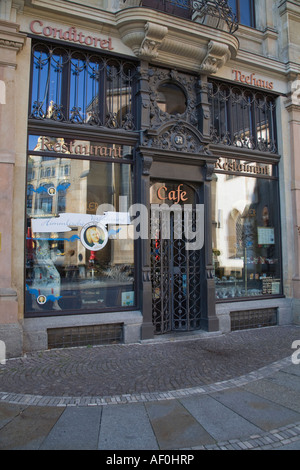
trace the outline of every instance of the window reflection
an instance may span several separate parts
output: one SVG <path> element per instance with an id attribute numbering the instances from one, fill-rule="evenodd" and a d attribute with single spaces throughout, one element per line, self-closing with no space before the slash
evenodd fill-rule
<path id="1" fill-rule="evenodd" d="M 28 161 L 26 257 L 26 312 L 30 313 L 76 311 L 97 311 L 108 308 L 134 307 L 135 303 L 134 292 L 134 247 L 132 227 L 126 213 L 132 202 L 133 185 L 131 164 L 68 158 L 52 158 L 51 163 L 32 151 Z M 96 244 L 94 236 L 89 239 L 94 241 L 93 245 L 84 244 L 82 234 L 85 229 L 86 242 L 93 229 L 99 236 Z M 54 174 L 39 176 L 44 165 L 50 163 L 55 170 Z M 117 214 L 122 214 L 123 219 L 117 219 L 113 212 L 111 217 L 103 219 L 105 212 L 114 208 Z M 95 229 L 86 226 L 91 222 Z M 129 148 L 124 149 L 124 154 L 129 152 Z M 64 176 L 60 177 L 62 167 Z M 68 168 L 67 175 L 64 168 Z M 101 209 L 102 204 L 107 205 Z"/>
<path id="2" fill-rule="evenodd" d="M 136 69 L 134 64 L 126 61 L 108 58 L 95 53 L 81 52 L 55 45 L 33 44 L 32 94 L 30 119 L 49 120 L 57 122 L 68 122 L 74 124 L 88 124 L 94 126 L 102 126 L 112 128 L 121 128 L 131 132 L 135 129 L 134 116 L 134 92 Z"/>
<path id="3" fill-rule="evenodd" d="M 254 0 L 229 0 L 228 3 L 231 8 L 233 12 L 236 16 L 239 22 L 243 25 L 249 26 L 251 27 L 255 27 L 255 19 Z"/>
<path id="4" fill-rule="evenodd" d="M 277 181 L 269 179 L 224 174 L 215 173 L 212 185 L 213 195 L 213 211 L 212 215 L 213 233 L 213 255 L 216 286 L 216 296 L 218 300 L 281 294 L 280 255 L 279 224 L 278 212 Z"/>

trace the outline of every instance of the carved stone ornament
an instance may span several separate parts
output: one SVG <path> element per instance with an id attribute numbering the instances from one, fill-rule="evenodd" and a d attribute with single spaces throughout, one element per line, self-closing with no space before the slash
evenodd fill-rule
<path id="1" fill-rule="evenodd" d="M 203 61 L 200 67 L 201 71 L 207 74 L 213 74 L 217 72 L 230 58 L 231 54 L 228 45 L 213 41 L 210 41 L 207 52 L 206 56 Z"/>
<path id="2" fill-rule="evenodd" d="M 23 47 L 26 41 L 26 35 L 19 32 L 19 25 L 8 21 L 4 21 L 0 19 L 0 64 L 3 66 L 16 66 L 16 55 Z M 1 49 L 5 49 L 7 51 L 5 53 L 1 53 Z"/>
<path id="3" fill-rule="evenodd" d="M 146 176 L 150 175 L 150 171 L 153 161 L 153 157 L 143 156 L 142 163 L 142 174 Z"/>
<path id="4" fill-rule="evenodd" d="M 171 122 L 162 126 L 160 130 L 156 133 L 148 131 L 144 135 L 142 144 L 143 146 L 158 149 L 175 152 L 182 152 L 192 154 L 197 154 L 201 153 L 210 154 L 205 143 L 202 142 L 202 137 L 199 132 L 187 123 L 180 121 L 178 122 Z"/>
<path id="5" fill-rule="evenodd" d="M 157 15 L 155 10 L 147 8 L 128 8 L 129 4 L 125 2 L 125 8 L 116 13 L 116 26 L 123 42 L 139 59 L 151 62 L 164 67 L 183 68 L 192 72 L 209 74 L 217 72 L 230 58 L 235 58 L 239 47 L 239 41 L 234 35 L 222 30 L 198 23 L 196 29 L 194 19 L 189 20 L 178 18 L 174 22 L 174 16 L 165 14 Z"/>
<path id="6" fill-rule="evenodd" d="M 292 104 L 298 106 L 300 106 L 300 79 L 296 79 L 298 80 L 294 80 L 291 86 L 291 94 Z"/>
<path id="7" fill-rule="evenodd" d="M 205 169 L 206 167 L 206 181 L 212 181 L 212 177 L 214 172 L 215 166 L 213 163 L 207 163 Z"/>
<path id="8" fill-rule="evenodd" d="M 144 38 L 140 48 L 137 53 L 137 55 L 140 59 L 149 60 L 157 58 L 159 53 L 158 50 L 162 42 L 168 31 L 167 27 L 162 26 L 149 22 L 147 22 L 145 26 L 145 38 Z"/>
<path id="9" fill-rule="evenodd" d="M 164 123 L 168 122 L 173 119 L 179 119 L 185 121 L 194 126 L 197 126 L 198 122 L 197 113 L 197 94 L 196 90 L 197 82 L 197 78 L 194 76 L 182 73 L 175 70 L 153 68 L 149 68 L 149 73 L 150 107 L 150 120 L 152 128 L 158 128 Z M 158 105 L 159 89 L 160 85 L 166 83 L 171 83 L 178 86 L 186 96 L 186 107 L 185 112 L 181 114 L 171 115 L 167 112 L 164 112 Z"/>

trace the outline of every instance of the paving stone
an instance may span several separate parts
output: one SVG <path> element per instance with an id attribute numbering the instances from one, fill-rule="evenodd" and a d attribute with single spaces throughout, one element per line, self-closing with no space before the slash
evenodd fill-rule
<path id="1" fill-rule="evenodd" d="M 297 383 L 294 388 L 290 380 L 288 387 L 283 384 L 280 384 L 275 381 L 271 380 L 268 378 L 253 383 L 249 383 L 243 387 L 246 390 L 259 396 L 278 404 L 285 406 L 290 409 L 300 413 L 300 393 L 297 389 Z M 298 382 L 300 378 L 296 377 L 296 381 Z"/>
<path id="2" fill-rule="evenodd" d="M 300 421 L 300 414 L 259 396 L 240 389 L 234 389 L 223 392 L 219 392 L 213 395 L 214 398 L 238 414 L 246 419 L 251 423 L 263 430 L 268 431 L 273 429 L 277 426 L 281 427 L 291 423 Z"/>
<path id="3" fill-rule="evenodd" d="M 159 448 L 157 444 L 156 438 L 151 427 L 144 404 L 135 403 L 137 404 L 121 404 L 112 406 L 108 406 L 103 409 L 101 423 L 98 447 L 101 450 L 156 450 Z"/>
<path id="4" fill-rule="evenodd" d="M 284 450 L 289 451 L 300 450 L 300 439 L 299 441 L 290 443 L 279 447 L 273 447 L 273 450 Z"/>
<path id="5" fill-rule="evenodd" d="M 83 407 L 68 407 L 63 412 L 56 424 L 42 444 L 41 450 L 96 450 L 98 445 L 98 440 L 100 425 L 100 421 L 102 410 L 101 406 L 97 408 Z"/>
<path id="6" fill-rule="evenodd" d="M 247 437 L 253 433 L 257 433 L 259 429 L 251 423 L 236 413 L 209 396 L 203 396 L 201 397 L 192 397 L 180 400 L 185 407 L 202 426 L 206 429 L 209 434 L 219 441 Z"/>
<path id="7" fill-rule="evenodd" d="M 25 407 L 23 406 L 17 406 L 7 403 L 0 403 L 0 430 L 16 417 L 23 411 Z M 1 446 L 1 441 L 0 444 Z"/>
<path id="8" fill-rule="evenodd" d="M 162 402 L 150 403 L 145 404 L 149 418 L 157 439 L 160 449 L 180 449 L 189 445 L 191 446 L 215 444 L 215 441 L 212 437 L 197 421 L 186 409 L 179 401 L 160 401 Z"/>
<path id="9" fill-rule="evenodd" d="M 60 417 L 63 411 L 61 409 L 54 407 L 41 407 L 29 406 L 16 416 L 16 417 L 0 430 L 0 450 L 38 450 L 44 440 L 48 435 L 55 424 Z"/>

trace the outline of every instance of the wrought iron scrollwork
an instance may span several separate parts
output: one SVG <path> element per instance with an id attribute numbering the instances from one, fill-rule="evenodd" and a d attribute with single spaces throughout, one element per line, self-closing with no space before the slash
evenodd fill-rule
<path id="1" fill-rule="evenodd" d="M 198 1 L 192 1 L 193 14 L 198 13 L 198 21 L 200 20 L 201 23 L 210 25 L 218 29 L 226 29 L 230 34 L 234 34 L 238 28 L 238 21 L 230 6 L 229 5 L 227 0 L 202 0 Z"/>
<path id="2" fill-rule="evenodd" d="M 191 331 L 200 329 L 202 299 L 201 292 L 202 274 L 201 253 L 199 250 L 195 251 L 186 251 L 186 239 L 176 239 L 174 235 L 183 222 L 181 216 L 175 217 L 168 221 L 160 220 L 157 236 L 151 241 L 151 266 L 152 300 L 153 322 L 156 334 L 163 334 L 169 331 Z M 170 239 L 165 239 L 161 238 L 164 228 L 164 223 L 170 223 Z M 193 210 L 192 218 L 193 230 L 195 230 L 195 214 Z"/>
<path id="3" fill-rule="evenodd" d="M 195 20 L 213 27 L 217 29 L 225 30 L 231 34 L 234 34 L 238 28 L 238 21 L 227 0 L 145 0 L 123 0 L 124 5 L 135 6 L 151 8 L 168 13 L 173 15 L 191 20 Z"/>
<path id="4" fill-rule="evenodd" d="M 75 124 L 107 127 L 113 129 L 123 129 L 127 131 L 135 131 L 135 120 L 133 111 L 134 103 L 134 94 L 133 89 L 136 78 L 136 66 L 131 62 L 105 57 L 99 54 L 73 50 L 59 46 L 40 44 L 33 44 L 32 104 L 29 115 L 30 119 L 47 120 Z"/>
<path id="5" fill-rule="evenodd" d="M 211 109 L 211 139 L 212 143 L 241 148 L 245 148 L 249 150 L 257 150 L 262 152 L 277 153 L 276 118 L 276 102 L 274 96 L 266 92 L 213 81 L 209 93 L 209 98 Z"/>

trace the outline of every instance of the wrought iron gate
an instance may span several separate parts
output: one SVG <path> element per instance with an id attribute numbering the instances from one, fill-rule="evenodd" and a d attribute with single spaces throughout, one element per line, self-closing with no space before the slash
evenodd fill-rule
<path id="1" fill-rule="evenodd" d="M 156 334 L 163 334 L 172 331 L 190 331 L 200 329 L 201 309 L 201 251 L 186 251 L 186 239 L 176 239 L 174 235 L 174 214 L 170 213 L 170 239 L 161 239 L 162 229 L 162 220 L 159 221 L 156 238 L 151 240 L 151 267 L 152 289 L 152 303 L 153 321 Z M 182 216 L 181 223 L 184 224 L 184 215 L 182 211 Z"/>

